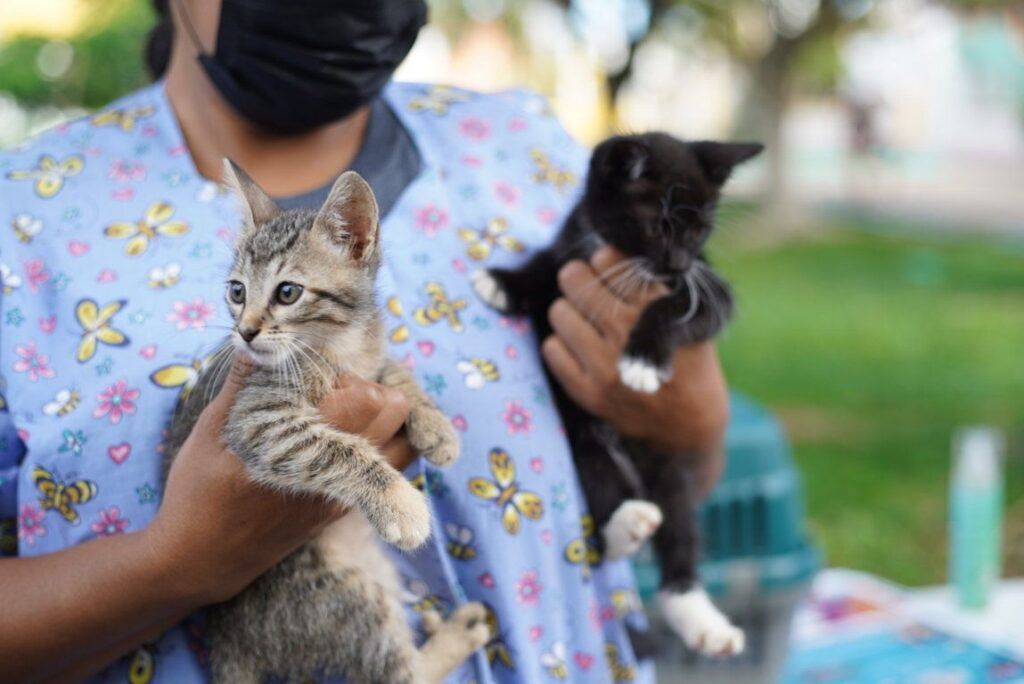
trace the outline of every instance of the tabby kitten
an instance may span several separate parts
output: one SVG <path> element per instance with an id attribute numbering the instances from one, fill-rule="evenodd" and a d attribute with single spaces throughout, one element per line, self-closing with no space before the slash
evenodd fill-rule
<path id="1" fill-rule="evenodd" d="M 711 232 L 720 191 L 735 166 L 761 152 L 762 145 L 681 141 L 663 133 L 612 137 L 598 146 L 592 155 L 585 190 L 553 244 L 516 269 L 493 269 L 473 274 L 474 290 L 491 306 L 507 313 L 529 315 L 540 341 L 552 333 L 547 311 L 561 295 L 557 280 L 558 270 L 571 259 L 588 260 L 601 245 L 612 245 L 628 257 L 607 275 L 609 287 L 642 286 L 661 281 L 671 292 L 648 305 L 631 332 L 618 368 L 621 381 L 636 392 L 653 393 L 671 376 L 673 355 L 678 346 L 710 339 L 722 329 L 730 316 L 732 302 L 729 287 L 710 267 L 702 249 Z M 691 647 L 707 654 L 734 654 L 743 650 L 745 635 L 710 603 L 696 576 L 698 547 L 696 505 L 687 464 L 693 454 L 665 454 L 618 434 L 610 425 L 577 407 L 556 381 L 549 378 L 571 444 L 580 478 L 606 559 L 633 554 L 652 533 L 663 576 L 659 603 L 665 620 Z M 639 655 L 649 655 L 654 645 L 634 632 L 634 646 Z"/>
<path id="2" fill-rule="evenodd" d="M 281 211 L 240 168 L 225 160 L 225 178 L 240 198 L 244 220 L 225 297 L 236 325 L 222 357 L 229 362 L 231 346 L 257 364 L 237 396 L 222 433 L 226 444 L 242 459 L 254 480 L 272 489 L 322 496 L 350 508 L 350 512 L 228 602 L 209 610 L 213 677 L 216 682 L 258 682 L 271 675 L 295 681 L 317 675 L 342 674 L 353 684 L 436 683 L 489 639 L 485 608 L 479 603 L 464 604 L 446 622 L 434 613 L 423 618 L 429 638 L 418 651 L 402 610 L 400 578 L 377 538 L 407 551 L 423 544 L 431 531 L 427 500 L 362 436 L 342 432 L 324 423 L 316 407 L 340 373 L 349 373 L 399 389 L 410 401 L 406 432 L 411 445 L 435 465 L 446 465 L 458 456 L 459 444 L 451 424 L 403 367 L 385 356 L 373 286 L 380 259 L 377 205 L 371 189 L 359 175 L 351 171 L 339 177 L 320 211 Z M 223 373 L 207 372 L 185 398 L 171 425 L 167 453 L 173 459 L 210 398 L 220 389 Z"/>

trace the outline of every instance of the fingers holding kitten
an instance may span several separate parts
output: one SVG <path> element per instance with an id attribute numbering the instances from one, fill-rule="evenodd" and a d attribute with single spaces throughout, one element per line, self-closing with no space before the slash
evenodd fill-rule
<path id="1" fill-rule="evenodd" d="M 404 426 L 410 413 L 410 401 L 399 389 L 371 382 L 352 375 L 347 374 L 339 377 L 335 389 L 323 398 L 319 405 L 319 410 L 328 424 L 341 431 L 363 435 L 374 445 L 379 447 L 386 461 L 396 469 L 403 470 L 415 459 L 416 454 L 405 434 Z"/>
<path id="2" fill-rule="evenodd" d="M 368 381 L 350 374 L 339 376 L 335 389 L 324 397 L 319 404 L 319 410 L 329 424 L 342 431 L 364 435 L 375 446 L 382 446 L 395 437 L 407 420 L 410 408 L 408 398 L 397 389 Z"/>
<path id="3" fill-rule="evenodd" d="M 629 332 L 639 315 L 639 311 L 612 293 L 589 263 L 575 260 L 567 263 L 558 272 L 558 284 L 561 291 L 576 310 L 604 337 L 616 345 L 624 344 Z"/>
<path id="4" fill-rule="evenodd" d="M 544 360 L 561 387 L 567 392 L 572 400 L 587 411 L 594 414 L 599 414 L 600 410 L 598 403 L 602 397 L 598 389 L 597 383 L 587 374 L 577 358 L 562 339 L 556 335 L 551 335 L 543 342 L 541 350 Z"/>
<path id="5" fill-rule="evenodd" d="M 598 376 L 615 360 L 615 350 L 594 326 L 585 318 L 585 314 L 572 305 L 566 298 L 560 298 L 554 302 L 548 311 L 548 320 L 555 333 L 566 345 L 586 373 Z"/>

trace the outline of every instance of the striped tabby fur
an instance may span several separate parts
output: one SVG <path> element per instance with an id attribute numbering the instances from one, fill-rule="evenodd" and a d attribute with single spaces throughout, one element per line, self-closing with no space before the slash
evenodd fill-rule
<path id="1" fill-rule="evenodd" d="M 259 682 L 269 675 L 295 680 L 323 674 L 342 674 L 353 684 L 436 683 L 489 639 L 484 607 L 473 602 L 458 609 L 445 621 L 432 614 L 423 620 L 430 639 L 418 650 L 402 609 L 400 580 L 378 538 L 405 550 L 422 545 L 431 531 L 427 500 L 362 436 L 340 432 L 324 423 L 316 407 L 340 373 L 347 372 L 402 390 L 411 405 L 406 431 L 412 446 L 435 465 L 449 464 L 458 454 L 458 441 L 450 423 L 403 367 L 385 356 L 373 291 L 379 260 L 377 204 L 369 187 L 354 171 L 341 175 L 320 211 L 281 211 L 243 171 L 226 161 L 225 176 L 241 200 L 244 220 L 226 299 L 235 321 L 234 333 L 211 368 L 183 400 L 172 424 L 167 446 L 168 462 L 173 459 L 207 403 L 219 390 L 232 348 L 250 355 L 257 365 L 239 392 L 224 429 L 225 443 L 243 459 L 252 478 L 271 489 L 322 496 L 351 508 L 349 513 L 230 601 L 210 609 L 213 680 L 220 682 Z M 296 299 L 294 289 L 280 290 L 281 283 L 302 286 Z"/>

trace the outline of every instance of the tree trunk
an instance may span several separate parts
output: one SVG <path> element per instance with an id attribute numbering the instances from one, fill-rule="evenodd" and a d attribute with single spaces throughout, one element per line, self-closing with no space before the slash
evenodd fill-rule
<path id="1" fill-rule="evenodd" d="M 768 166 L 768 172 L 763 192 L 766 211 L 773 216 L 784 214 L 789 206 L 786 160 L 786 152 L 783 133 L 783 126 L 790 99 L 790 68 L 797 41 L 778 37 L 774 45 L 752 70 L 753 81 L 750 93 L 750 101 L 746 110 L 747 127 L 765 143 Z"/>

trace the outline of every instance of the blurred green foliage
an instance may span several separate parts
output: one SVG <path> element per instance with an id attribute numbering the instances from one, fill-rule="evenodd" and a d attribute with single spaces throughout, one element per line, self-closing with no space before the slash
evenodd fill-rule
<path id="1" fill-rule="evenodd" d="M 72 58 L 67 70 L 53 78 L 48 78 L 39 67 L 40 52 L 52 40 L 36 36 L 17 36 L 0 45 L 0 91 L 8 92 L 23 105 L 34 106 L 53 105 L 59 107 L 80 106 L 95 109 L 148 81 L 142 57 L 147 34 L 155 20 L 149 3 L 144 0 L 89 0 L 89 18 L 81 32 L 66 41 L 71 50 Z"/>
<path id="2" fill-rule="evenodd" d="M 911 585 L 938 583 L 945 580 L 950 448 L 953 431 L 967 424 L 991 424 L 1007 430 L 1010 439 L 1006 507 L 1024 511 L 1024 404 L 1020 396 L 1024 373 L 1019 354 L 1024 345 L 1024 239 L 981 238 L 976 232 L 942 233 L 888 221 L 838 217 L 826 220 L 816 234 L 754 248 L 749 236 L 729 231 L 748 222 L 747 212 L 723 212 L 714 251 L 716 265 L 733 281 L 738 297 L 738 316 L 721 341 L 722 362 L 733 387 L 769 404 L 786 422 L 805 481 L 811 525 L 825 547 L 828 564 L 866 570 Z"/>

